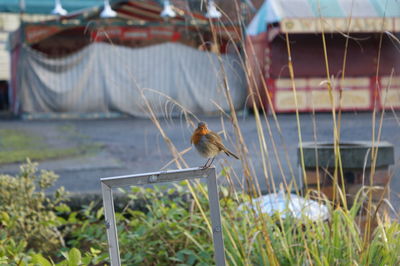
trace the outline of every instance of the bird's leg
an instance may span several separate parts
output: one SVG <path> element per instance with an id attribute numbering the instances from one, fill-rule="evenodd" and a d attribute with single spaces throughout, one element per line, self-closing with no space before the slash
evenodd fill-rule
<path id="1" fill-rule="evenodd" d="M 208 168 L 207 165 L 210 160 L 210 157 L 206 162 L 204 166 L 202 167 L 203 169 Z"/>
<path id="2" fill-rule="evenodd" d="M 216 157 L 213 157 L 207 168 L 209 168 L 212 164 L 215 158 Z"/>

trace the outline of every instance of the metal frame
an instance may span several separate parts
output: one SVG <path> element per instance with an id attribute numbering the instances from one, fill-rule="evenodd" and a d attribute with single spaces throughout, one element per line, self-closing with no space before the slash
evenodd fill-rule
<path id="1" fill-rule="evenodd" d="M 225 260 L 224 247 L 220 214 L 220 209 L 218 191 L 217 187 L 215 167 L 204 168 L 191 168 L 180 170 L 165 171 L 131 175 L 103 178 L 101 178 L 101 183 L 106 226 L 107 230 L 107 235 L 109 247 L 110 261 L 112 266 L 121 266 L 118 241 L 112 188 L 115 188 L 127 186 L 135 186 L 185 180 L 190 180 L 198 178 L 207 178 L 207 183 L 210 209 L 210 213 L 212 225 L 214 250 L 214 258 L 217 266 L 225 266 Z"/>

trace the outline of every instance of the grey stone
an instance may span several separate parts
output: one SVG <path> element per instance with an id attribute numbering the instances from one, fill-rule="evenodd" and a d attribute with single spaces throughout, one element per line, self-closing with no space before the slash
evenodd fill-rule
<path id="1" fill-rule="evenodd" d="M 371 168 L 373 162 L 371 160 L 372 147 L 377 148 L 378 149 L 375 167 L 385 167 L 394 164 L 394 148 L 391 143 L 384 141 L 371 143 L 371 141 L 353 141 L 349 142 L 340 143 L 340 154 L 343 168 L 350 169 L 356 169 Z M 332 142 L 303 142 L 302 146 L 303 150 L 305 168 L 314 168 L 317 166 L 325 168 L 335 168 L 335 161 L 334 146 Z M 298 154 L 298 162 L 301 166 L 300 146 L 297 150 Z"/>

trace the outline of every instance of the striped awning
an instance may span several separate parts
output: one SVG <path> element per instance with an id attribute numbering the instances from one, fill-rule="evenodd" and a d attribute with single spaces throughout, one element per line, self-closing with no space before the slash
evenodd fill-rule
<path id="1" fill-rule="evenodd" d="M 173 6 L 176 16 L 168 19 L 161 17 L 162 5 L 155 1 L 149 0 L 143 1 L 134 0 L 124 1 L 114 1 L 111 8 L 118 13 L 115 18 L 106 19 L 100 18 L 100 13 L 104 7 L 93 7 L 70 13 L 60 18 L 54 17 L 44 22 L 30 23 L 28 22 L 24 23 L 24 28 L 23 41 L 32 44 L 40 41 L 64 30 L 76 27 L 88 26 L 88 29 L 93 29 L 98 26 L 108 35 L 123 39 L 140 38 L 144 36 L 155 36 L 156 29 L 163 29 L 157 34 L 172 35 L 171 30 L 167 27 L 176 26 L 183 26 L 196 31 L 200 30 L 209 31 L 210 29 L 209 20 L 201 13 L 192 12 L 184 6 Z M 239 25 L 225 24 L 218 22 L 213 27 L 219 37 L 236 41 L 240 40 L 241 36 L 241 30 Z M 10 47 L 14 47 L 18 41 L 19 33 L 15 33 L 10 39 Z M 146 27 L 151 27 L 153 29 L 145 30 Z M 90 25 L 89 22 L 95 22 Z"/>
<path id="2" fill-rule="evenodd" d="M 185 5 L 178 6 L 173 4 L 173 8 L 176 13 L 176 17 L 166 19 L 160 16 L 163 7 L 158 3 L 153 1 L 143 1 L 131 0 L 121 2 L 114 5 L 113 8 L 117 13 L 118 18 L 121 18 L 133 22 L 147 24 L 157 23 L 165 25 L 166 24 L 183 24 L 187 26 L 195 26 L 193 27 L 204 26 L 209 29 L 209 21 L 207 17 L 201 13 L 197 12 L 190 12 L 188 8 L 185 8 Z M 240 39 L 241 33 L 240 26 L 229 23 L 225 24 L 220 22 L 213 25 L 218 35 L 236 41 Z"/>
<path id="3" fill-rule="evenodd" d="M 257 35 L 266 31 L 267 25 L 273 23 L 279 23 L 283 32 L 301 33 L 305 32 L 318 32 L 324 30 L 325 32 L 346 31 L 349 29 L 349 20 L 350 22 L 350 31 L 359 32 L 373 32 L 383 30 L 387 30 L 395 32 L 400 32 L 400 0 L 265 0 L 265 1 L 247 28 L 247 35 Z M 321 17 L 324 22 L 320 25 Z"/>

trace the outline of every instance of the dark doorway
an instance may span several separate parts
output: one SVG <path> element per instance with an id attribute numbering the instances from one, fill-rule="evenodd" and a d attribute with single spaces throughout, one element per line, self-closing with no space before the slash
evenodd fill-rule
<path id="1" fill-rule="evenodd" d="M 6 81 L 0 81 L 0 111 L 7 110 L 8 110 L 9 106 L 8 89 L 8 82 Z"/>

